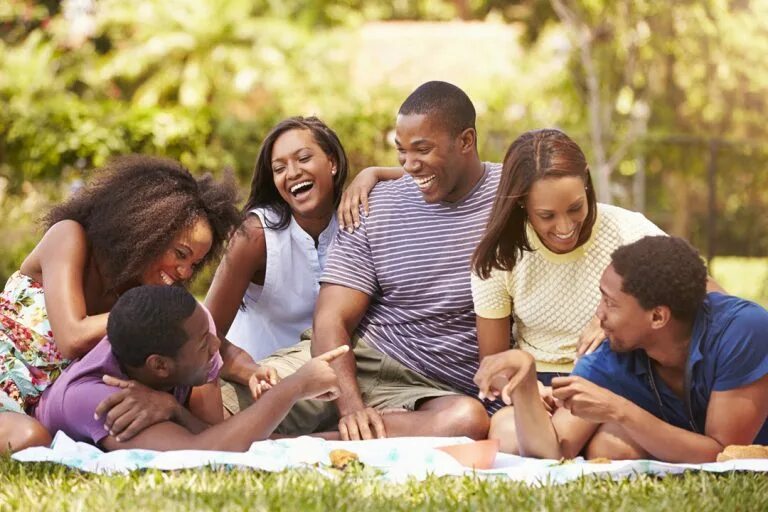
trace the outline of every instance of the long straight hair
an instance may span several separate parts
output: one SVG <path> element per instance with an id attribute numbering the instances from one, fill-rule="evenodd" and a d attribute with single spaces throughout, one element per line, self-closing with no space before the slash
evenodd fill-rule
<path id="1" fill-rule="evenodd" d="M 343 188 L 348 172 L 348 161 L 343 147 L 336 133 L 316 117 L 302 117 L 298 116 L 285 119 L 276 125 L 269 133 L 263 141 L 256 163 L 251 185 L 250 194 L 243 210 L 244 215 L 254 208 L 261 207 L 269 207 L 278 213 L 278 221 L 273 223 L 267 218 L 265 227 L 278 230 L 284 229 L 289 225 L 292 212 L 289 206 L 280 195 L 274 183 L 271 161 L 273 147 L 277 139 L 283 134 L 292 130 L 308 130 L 327 157 L 336 165 L 336 173 L 333 179 L 334 197 L 334 207 L 338 207 L 342 194 Z"/>
<path id="2" fill-rule="evenodd" d="M 590 237 L 597 215 L 596 198 L 588 166 L 584 154 L 578 145 L 564 133 L 555 129 L 542 129 L 525 132 L 511 144 L 504 159 L 501 179 L 485 233 L 474 253 L 472 261 L 473 271 L 483 279 L 488 278 L 492 269 L 511 271 L 525 251 L 533 251 L 526 232 L 527 217 L 524 202 L 532 186 L 536 181 L 549 178 L 578 177 L 584 181 L 588 206 L 588 212 L 577 242 L 577 247 L 584 244 Z"/>

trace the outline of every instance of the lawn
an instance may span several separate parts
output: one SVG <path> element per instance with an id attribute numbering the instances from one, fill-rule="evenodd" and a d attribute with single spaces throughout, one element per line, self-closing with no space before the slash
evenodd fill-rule
<path id="1" fill-rule="evenodd" d="M 712 262 L 710 269 L 710 273 L 721 286 L 730 293 L 756 302 L 768 308 L 768 258 L 722 257 L 715 257 Z"/>
<path id="2" fill-rule="evenodd" d="M 372 469 L 353 469 L 330 479 L 310 470 L 290 470 L 274 473 L 245 470 L 190 470 L 171 472 L 147 471 L 115 476 L 84 474 L 51 464 L 22 464 L 0 456 L 0 510 L 65 510 L 150 512 L 164 510 L 209 510 L 219 512 L 235 510 L 365 510 L 369 512 L 407 510 L 593 510 L 622 510 L 737 511 L 768 510 L 768 475 L 748 473 L 722 475 L 695 473 L 661 479 L 644 475 L 632 480 L 615 481 L 586 478 L 564 485 L 534 488 L 504 480 L 445 477 L 394 485 L 378 479 Z M 714 260 L 711 271 L 716 280 L 730 292 L 768 306 L 768 259 L 719 257 Z"/>
<path id="3" fill-rule="evenodd" d="M 624 510 L 729 511 L 768 510 L 768 475 L 745 473 L 722 475 L 691 473 L 661 479 L 644 475 L 632 480 L 615 481 L 586 478 L 564 485 L 533 488 L 503 480 L 483 480 L 471 477 L 432 478 L 395 485 L 376 479 L 374 470 L 355 468 L 330 479 L 310 470 L 289 470 L 277 473 L 268 473 L 246 470 L 188 470 L 173 472 L 148 471 L 114 476 L 84 474 L 50 464 L 21 464 L 5 458 L 0 461 L 0 510 L 67 510 L 148 512 L 164 510 L 208 510 L 220 512 L 235 510 L 364 510 L 368 512 L 407 510 L 555 510 L 566 509 L 589 510 Z"/>

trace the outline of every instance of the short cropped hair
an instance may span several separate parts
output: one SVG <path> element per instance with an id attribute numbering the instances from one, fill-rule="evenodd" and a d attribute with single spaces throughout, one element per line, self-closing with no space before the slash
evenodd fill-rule
<path id="1" fill-rule="evenodd" d="M 132 367 L 141 367 L 150 355 L 156 354 L 174 358 L 188 339 L 183 327 L 183 322 L 192 315 L 197 305 L 197 301 L 190 293 L 180 286 L 153 285 L 145 285 L 130 289 L 121 295 L 109 314 L 107 326 L 107 332 L 113 353 L 121 364 Z"/>
<path id="2" fill-rule="evenodd" d="M 621 247 L 614 251 L 611 257 L 613 268 L 623 279 L 622 291 L 636 298 L 643 309 L 648 310 L 658 306 L 668 306 L 673 316 L 682 320 L 693 320 L 706 295 L 707 272 L 706 267 L 698 251 L 685 240 L 677 237 L 659 236 L 647 236 L 637 241 Z"/>
<path id="3" fill-rule="evenodd" d="M 452 136 L 456 136 L 469 127 L 475 129 L 476 114 L 475 109 L 470 99 L 462 89 L 450 83 L 439 81 L 430 81 L 421 85 L 408 96 L 398 111 L 398 115 L 422 115 L 435 116 L 450 132 Z"/>

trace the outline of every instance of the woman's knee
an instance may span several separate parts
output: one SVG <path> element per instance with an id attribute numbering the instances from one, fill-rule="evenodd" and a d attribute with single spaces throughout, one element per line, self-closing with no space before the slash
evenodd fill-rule
<path id="1" fill-rule="evenodd" d="M 490 428 L 488 436 L 489 439 L 498 439 L 500 442 L 500 451 L 512 454 L 519 454 L 519 448 L 517 438 L 515 423 L 514 407 L 508 406 L 496 412 L 492 417 L 490 423 Z"/>
<path id="2" fill-rule="evenodd" d="M 51 437 L 49 433 L 42 424 L 30 417 L 22 414 L 14 413 L 0 413 L 0 452 L 16 452 L 29 447 L 38 446 L 48 446 L 51 442 Z"/>

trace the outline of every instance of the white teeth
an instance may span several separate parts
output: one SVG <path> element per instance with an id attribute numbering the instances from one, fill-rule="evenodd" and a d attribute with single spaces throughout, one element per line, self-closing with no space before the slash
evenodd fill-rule
<path id="1" fill-rule="evenodd" d="M 570 232 L 570 233 L 563 235 L 555 234 L 554 236 L 559 239 L 564 240 L 570 239 L 574 234 L 575 233 L 575 229 Z"/>
<path id="2" fill-rule="evenodd" d="M 436 177 L 436 175 L 432 175 L 430 176 L 418 178 L 413 178 L 419 188 L 426 188 L 428 184 L 432 182 Z"/>
<path id="3" fill-rule="evenodd" d="M 162 280 L 166 285 L 171 286 L 174 284 L 174 280 L 169 277 L 165 272 L 161 271 L 160 276 Z"/>
<path id="4" fill-rule="evenodd" d="M 304 187 L 313 185 L 311 181 L 304 181 L 296 184 L 291 187 L 290 190 L 291 194 L 296 193 L 297 190 Z"/>

